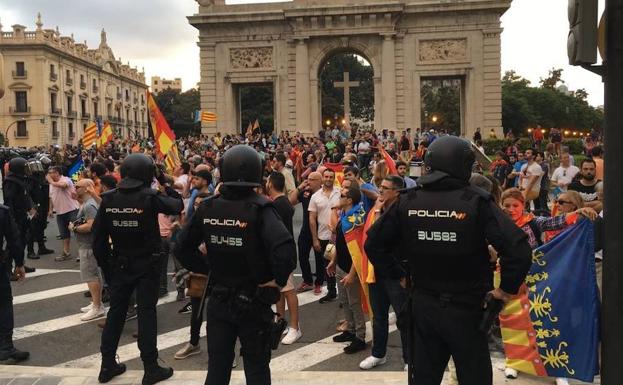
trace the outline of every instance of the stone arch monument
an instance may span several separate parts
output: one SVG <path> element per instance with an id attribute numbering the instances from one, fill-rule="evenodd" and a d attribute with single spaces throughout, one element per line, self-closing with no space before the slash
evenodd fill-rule
<path id="1" fill-rule="evenodd" d="M 466 0 L 458 1 L 436 0 L 297 0 L 275 3 L 227 5 L 224 0 L 198 0 L 198 13 L 188 17 L 190 24 L 198 29 L 201 67 L 201 108 L 218 114 L 218 122 L 203 123 L 202 133 L 234 133 L 241 128 L 238 94 L 239 86 L 270 83 L 273 87 L 275 130 L 295 130 L 307 134 L 317 133 L 322 124 L 320 102 L 319 73 L 324 62 L 336 52 L 345 51 L 359 54 L 370 62 L 374 70 L 375 130 L 385 128 L 399 130 L 421 127 L 420 88 L 422 79 L 441 78 L 461 78 L 461 133 L 470 137 L 478 126 L 485 134 L 492 129 L 501 137 L 500 17 L 510 6 L 511 0 Z"/>

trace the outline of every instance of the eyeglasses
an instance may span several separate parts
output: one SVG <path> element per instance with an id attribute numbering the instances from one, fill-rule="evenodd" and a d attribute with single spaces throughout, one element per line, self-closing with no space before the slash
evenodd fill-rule
<path id="1" fill-rule="evenodd" d="M 573 202 L 567 201 L 560 199 L 556 201 L 559 205 L 568 204 L 573 204 Z"/>
<path id="2" fill-rule="evenodd" d="M 379 190 L 395 190 L 395 188 L 393 187 L 389 187 L 381 185 L 380 187 L 379 185 Z"/>

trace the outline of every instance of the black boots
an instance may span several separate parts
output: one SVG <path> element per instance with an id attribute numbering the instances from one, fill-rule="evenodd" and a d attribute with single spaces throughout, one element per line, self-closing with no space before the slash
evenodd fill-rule
<path id="1" fill-rule="evenodd" d="M 99 383 L 107 383 L 115 377 L 125 372 L 126 368 L 125 364 L 119 363 L 113 361 L 106 364 L 102 364 L 98 378 Z"/>
<path id="2" fill-rule="evenodd" d="M 0 351 L 0 365 L 14 365 L 26 360 L 29 358 L 29 352 L 21 351 L 13 347 L 7 350 Z"/>
<path id="3" fill-rule="evenodd" d="M 145 366 L 145 372 L 142 381 L 142 385 L 152 385 L 169 378 L 173 375 L 173 369 L 169 367 L 162 367 L 157 364 L 152 364 L 154 365 Z"/>

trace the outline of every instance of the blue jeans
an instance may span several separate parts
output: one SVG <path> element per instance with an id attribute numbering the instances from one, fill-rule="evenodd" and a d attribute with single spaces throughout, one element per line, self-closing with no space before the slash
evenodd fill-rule
<path id="1" fill-rule="evenodd" d="M 389 330 L 388 319 L 388 314 L 390 305 L 392 306 L 397 316 L 407 302 L 408 294 L 406 289 L 401 287 L 398 279 L 376 277 L 376 283 L 369 285 L 369 290 L 370 302 L 373 313 L 373 335 L 372 356 L 379 358 L 383 358 L 386 354 Z M 400 333 L 402 345 L 402 355 L 405 363 L 409 362 L 407 332 L 401 330 Z"/>

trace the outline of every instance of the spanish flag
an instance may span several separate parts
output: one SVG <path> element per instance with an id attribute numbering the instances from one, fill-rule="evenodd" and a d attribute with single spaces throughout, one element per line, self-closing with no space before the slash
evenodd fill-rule
<path id="1" fill-rule="evenodd" d="M 164 116 L 160 110 L 155 100 L 150 92 L 146 90 L 147 98 L 147 102 L 149 113 L 149 118 L 159 155 L 163 156 L 167 156 L 175 142 L 175 134 L 170 128 Z"/>
<path id="2" fill-rule="evenodd" d="M 109 123 L 107 121 L 102 129 L 102 130 L 101 134 L 97 141 L 97 147 L 100 148 L 104 146 L 112 140 L 114 135 L 113 136 L 113 131 Z"/>
<path id="3" fill-rule="evenodd" d="M 96 144 L 98 138 L 97 135 L 97 127 L 96 123 L 92 123 L 87 127 L 85 128 L 82 140 L 82 143 L 85 148 L 88 148 L 95 144 Z"/>

